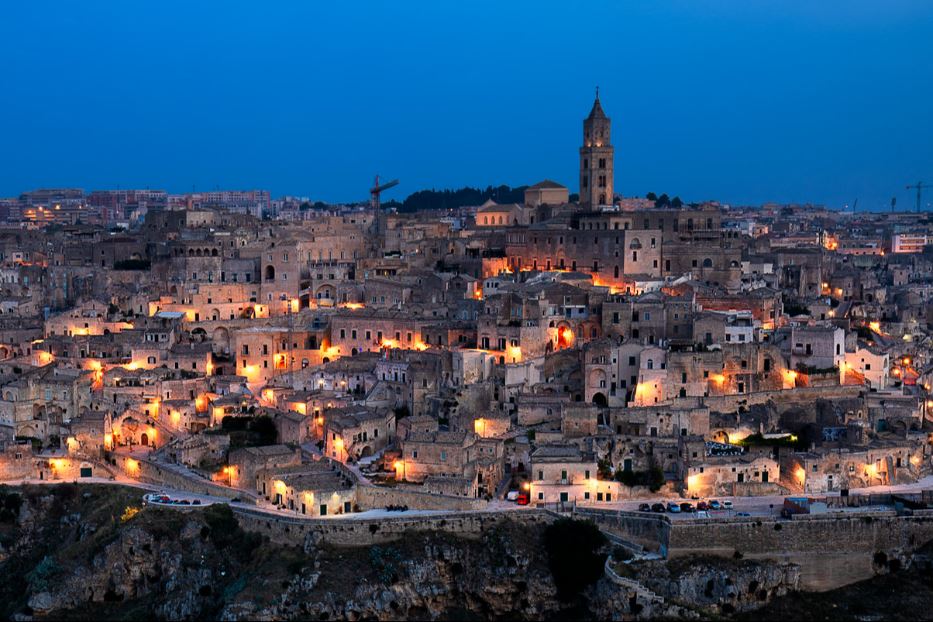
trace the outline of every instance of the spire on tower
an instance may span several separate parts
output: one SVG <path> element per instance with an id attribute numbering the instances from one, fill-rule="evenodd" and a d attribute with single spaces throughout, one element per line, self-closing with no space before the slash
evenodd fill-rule
<path id="1" fill-rule="evenodd" d="M 599 88 L 597 85 L 595 99 L 590 113 L 588 119 L 600 118 L 604 119 L 608 119 L 601 106 L 599 95 Z"/>

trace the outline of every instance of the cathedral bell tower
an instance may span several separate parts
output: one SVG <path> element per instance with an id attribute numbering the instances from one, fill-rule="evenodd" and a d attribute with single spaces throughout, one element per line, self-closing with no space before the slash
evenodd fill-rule
<path id="1" fill-rule="evenodd" d="M 612 205 L 614 196 L 613 173 L 613 157 L 614 151 L 610 141 L 611 122 L 601 107 L 598 86 L 595 100 L 589 115 L 583 122 L 583 145 L 580 149 L 580 178 L 579 193 L 581 205 L 589 209 L 595 209 L 603 205 Z"/>

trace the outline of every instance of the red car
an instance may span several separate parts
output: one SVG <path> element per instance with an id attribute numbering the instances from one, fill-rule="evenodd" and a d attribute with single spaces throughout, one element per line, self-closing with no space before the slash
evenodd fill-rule
<path id="1" fill-rule="evenodd" d="M 706 511 L 710 509 L 708 503 L 704 501 L 700 501 L 697 505 L 696 507 L 698 511 Z"/>
<path id="2" fill-rule="evenodd" d="M 517 496 L 516 503 L 517 505 L 524 506 L 529 504 L 529 498 L 528 494 L 522 493 Z"/>

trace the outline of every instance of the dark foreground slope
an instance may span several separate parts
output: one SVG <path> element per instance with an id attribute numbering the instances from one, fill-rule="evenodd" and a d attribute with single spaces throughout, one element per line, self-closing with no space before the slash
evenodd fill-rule
<path id="1" fill-rule="evenodd" d="M 293 547 L 276 544 L 257 534 L 243 531 L 227 505 L 185 510 L 141 507 L 141 491 L 118 486 L 66 485 L 0 488 L 0 619 L 134 620 L 139 619 L 184 620 L 397 620 L 512 620 L 677 618 L 720 619 L 933 619 L 933 583 L 920 554 L 909 569 L 879 559 L 885 574 L 867 582 L 823 594 L 793 594 L 795 567 L 769 562 L 696 558 L 628 565 L 612 560 L 613 576 L 601 574 L 602 561 L 611 548 L 594 542 L 592 525 L 558 522 L 548 527 L 504 521 L 475 539 L 438 531 L 407 532 L 397 542 L 344 547 L 310 544 L 301 537 Z"/>
<path id="2" fill-rule="evenodd" d="M 241 530 L 228 506 L 215 506 L 185 511 L 140 506 L 141 491 L 118 487 L 61 485 L 0 490 L 0 619 L 47 616 L 57 619 L 336 619 L 417 619 L 446 618 L 465 619 L 598 617 L 588 610 L 584 596 L 567 603 L 557 601 L 555 585 L 541 546 L 541 532 L 508 523 L 475 540 L 438 532 L 414 532 L 392 544 L 347 548 L 282 546 Z"/>

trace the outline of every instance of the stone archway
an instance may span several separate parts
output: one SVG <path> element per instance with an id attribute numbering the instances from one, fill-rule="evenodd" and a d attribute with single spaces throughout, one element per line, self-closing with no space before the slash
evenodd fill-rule
<path id="1" fill-rule="evenodd" d="M 212 334 L 212 339 L 213 351 L 216 353 L 222 353 L 224 354 L 229 353 L 230 341 L 230 336 L 229 331 L 226 327 L 220 326 L 215 328 Z"/>

